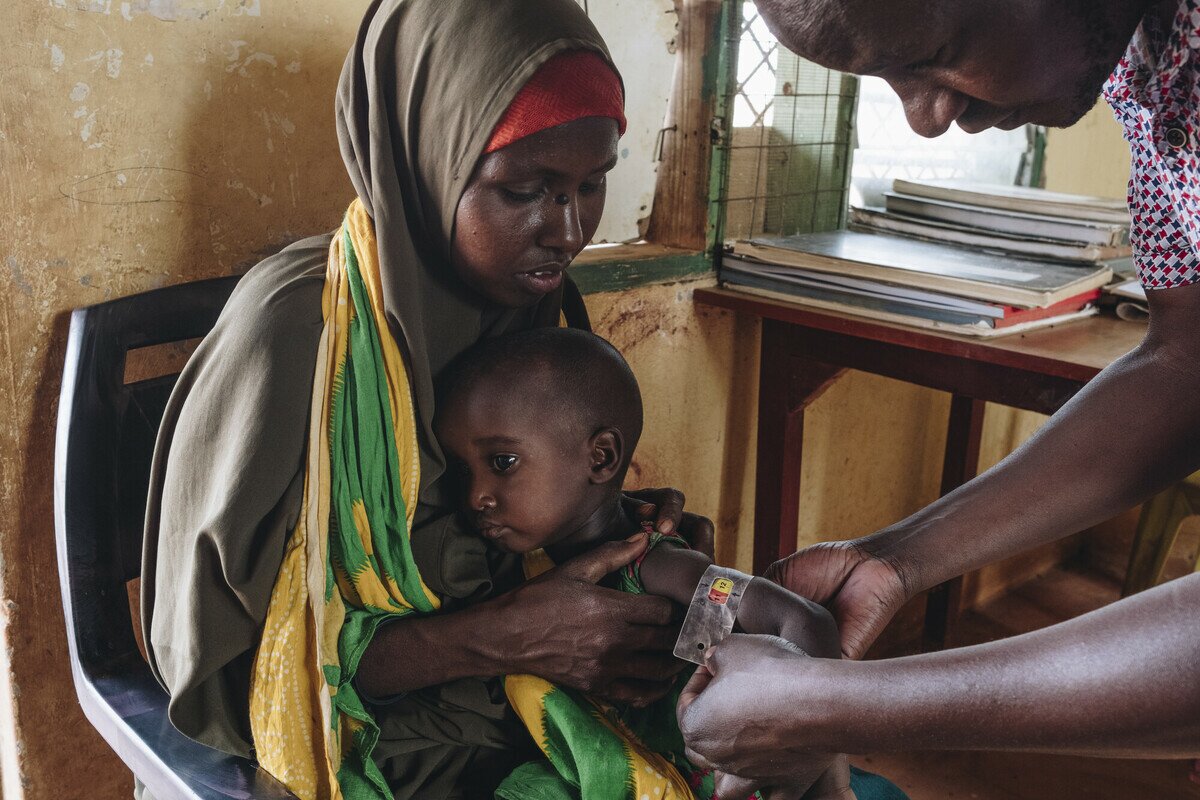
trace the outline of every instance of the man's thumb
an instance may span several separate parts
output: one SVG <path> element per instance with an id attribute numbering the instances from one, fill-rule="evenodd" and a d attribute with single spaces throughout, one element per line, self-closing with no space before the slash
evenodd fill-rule
<path id="1" fill-rule="evenodd" d="M 644 532 L 640 532 L 623 541 L 606 543 L 563 564 L 560 568 L 561 572 L 567 576 L 592 583 L 596 583 L 606 575 L 627 565 L 643 553 L 648 543 L 648 535 Z"/>

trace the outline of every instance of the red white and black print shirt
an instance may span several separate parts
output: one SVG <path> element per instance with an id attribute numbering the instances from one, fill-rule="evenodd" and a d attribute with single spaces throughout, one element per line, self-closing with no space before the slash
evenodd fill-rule
<path id="1" fill-rule="evenodd" d="M 1132 217 L 1131 240 L 1138 275 L 1145 289 L 1160 289 L 1200 282 L 1200 79 L 1200 0 L 1181 0 L 1171 28 L 1166 31 L 1156 17 L 1147 16 L 1102 91 L 1113 110 L 1131 147 L 1132 163 L 1128 200 Z"/>

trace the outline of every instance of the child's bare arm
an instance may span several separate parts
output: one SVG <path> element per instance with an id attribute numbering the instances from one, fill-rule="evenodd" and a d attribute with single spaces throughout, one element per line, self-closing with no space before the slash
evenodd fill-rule
<path id="1" fill-rule="evenodd" d="M 840 654 L 838 631 L 830 613 L 819 605 L 797 595 L 765 579 L 756 577 L 751 580 L 741 599 L 737 620 L 737 627 L 745 633 L 775 635 L 795 644 L 811 656 L 825 658 L 837 658 Z M 699 552 L 673 547 L 659 547 L 648 553 L 641 566 L 642 582 L 649 593 L 666 597 L 684 606 L 690 603 L 695 589 L 711 560 Z"/>
<path id="2" fill-rule="evenodd" d="M 826 609 L 767 580 L 756 577 L 751 579 L 741 598 L 736 624 L 743 632 L 778 636 L 796 645 L 811 656 L 821 658 L 841 658 L 838 628 Z M 666 597 L 684 606 L 690 605 L 697 585 L 712 562 L 708 557 L 694 551 L 672 547 L 660 547 L 650 551 L 641 564 L 641 580 L 648 592 Z M 814 752 L 808 771 L 798 766 L 794 782 L 772 787 L 763 794 L 771 800 L 840 800 L 854 796 L 849 791 L 849 766 L 844 757 Z M 718 776 L 718 793 L 722 796 L 739 797 L 751 794 L 755 788 L 765 788 L 730 776 Z"/>

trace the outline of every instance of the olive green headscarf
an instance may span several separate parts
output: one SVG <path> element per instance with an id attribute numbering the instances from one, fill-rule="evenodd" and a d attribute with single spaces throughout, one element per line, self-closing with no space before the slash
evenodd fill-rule
<path id="1" fill-rule="evenodd" d="M 435 378 L 448 362 L 481 338 L 536 325 L 556 325 L 563 296 L 548 296 L 536 308 L 517 311 L 490 307 L 457 280 L 448 262 L 456 206 L 492 130 L 513 97 L 544 61 L 562 50 L 589 48 L 609 57 L 594 27 L 573 0 L 379 0 L 370 6 L 342 71 L 336 103 L 338 135 L 349 178 L 375 223 L 389 325 L 408 360 L 421 435 L 422 482 L 413 533 L 413 554 L 429 587 L 446 599 L 445 607 L 478 599 L 520 580 L 519 566 L 489 554 L 480 536 L 460 528 L 443 475 L 445 463 L 431 429 Z M 321 322 L 321 292 L 330 236 L 302 240 L 260 263 L 243 278 L 220 319 L 186 366 L 164 416 L 152 469 L 143 564 L 143 623 L 152 669 L 171 695 L 170 717 L 184 734 L 227 752 L 251 754 L 246 718 L 248 673 L 286 541 L 299 513 L 309 401 Z M 452 796 L 459 772 L 485 773 L 488 753 L 519 746 L 527 737 L 508 711 L 495 681 L 465 680 L 423 690 L 376 712 L 383 735 L 376 752 L 399 796 Z"/>

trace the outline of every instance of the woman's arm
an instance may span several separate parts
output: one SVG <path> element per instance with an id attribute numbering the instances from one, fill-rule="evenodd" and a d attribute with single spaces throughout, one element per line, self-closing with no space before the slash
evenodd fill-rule
<path id="1" fill-rule="evenodd" d="M 899 659 L 863 662 L 810 659 L 774 638 L 734 636 L 714 648 L 708 670 L 700 670 L 681 698 L 679 709 L 681 728 L 691 748 L 719 769 L 762 779 L 778 778 L 789 759 L 816 746 L 861 753 L 927 749 L 1032 751 L 1133 758 L 1184 758 L 1200 756 L 1200 613 L 1200 574 L 1174 581 L 1082 617 L 1036 632 L 988 644 Z"/>
<path id="2" fill-rule="evenodd" d="M 399 619 L 380 628 L 363 656 L 355 680 L 365 694 L 379 698 L 467 677 L 486 677 L 528 672 L 558 683 L 621 702 L 644 703 L 664 695 L 682 664 L 670 655 L 678 632 L 672 603 L 662 598 L 631 595 L 594 585 L 601 577 L 627 564 L 643 551 L 648 537 L 640 533 L 626 542 L 612 543 L 580 556 L 500 597 L 454 613 Z M 427 654 L 431 657 L 413 658 L 413 654 Z"/>

